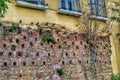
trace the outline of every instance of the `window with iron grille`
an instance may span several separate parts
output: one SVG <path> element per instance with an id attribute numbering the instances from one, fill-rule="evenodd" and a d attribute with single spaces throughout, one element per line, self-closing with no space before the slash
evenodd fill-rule
<path id="1" fill-rule="evenodd" d="M 72 11 L 78 11 L 79 13 L 80 9 L 80 5 L 79 0 L 59 0 L 60 9 L 62 9 Z"/>
<path id="2" fill-rule="evenodd" d="M 44 10 L 48 8 L 47 3 L 46 5 L 45 0 L 17 0 L 16 4 L 17 3 L 16 5 L 21 6 L 32 8 Z"/>
<path id="3" fill-rule="evenodd" d="M 45 5 L 44 0 L 17 0 L 20 1 L 27 2 L 28 3 L 41 5 Z"/>
<path id="4" fill-rule="evenodd" d="M 89 4 L 91 15 L 93 15 L 103 17 L 107 17 L 106 13 L 105 0 L 89 0 Z"/>

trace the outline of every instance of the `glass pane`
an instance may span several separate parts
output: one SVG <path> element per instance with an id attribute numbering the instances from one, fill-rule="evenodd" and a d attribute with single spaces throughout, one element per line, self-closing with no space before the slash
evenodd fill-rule
<path id="1" fill-rule="evenodd" d="M 71 0 L 68 0 L 68 9 L 71 10 L 72 10 L 72 4 Z"/>
<path id="2" fill-rule="evenodd" d="M 38 4 L 38 1 L 36 0 L 27 0 L 27 2 L 34 4 Z"/>
<path id="3" fill-rule="evenodd" d="M 104 6 L 104 0 L 98 0 L 98 5 L 100 5 Z"/>
<path id="4" fill-rule="evenodd" d="M 90 3 L 94 3 L 98 0 L 89 0 Z"/>
<path id="5" fill-rule="evenodd" d="M 80 1 L 78 0 L 77 1 L 76 3 L 77 11 L 81 11 L 80 8 Z"/>
<path id="6" fill-rule="evenodd" d="M 105 6 L 103 9 L 103 16 L 106 17 L 107 17 L 106 10 Z"/>
<path id="7" fill-rule="evenodd" d="M 103 7 L 102 6 L 98 6 L 98 15 L 100 16 L 104 16 L 103 13 Z"/>
<path id="8" fill-rule="evenodd" d="M 96 6 L 97 5 L 93 4 L 91 6 L 91 13 L 92 15 L 96 15 Z"/>
<path id="9" fill-rule="evenodd" d="M 62 9 L 66 9 L 66 7 L 65 0 L 61 0 L 61 7 Z"/>
<path id="10" fill-rule="evenodd" d="M 77 8 L 78 8 L 79 4 L 77 4 L 78 2 L 77 0 L 71 0 L 72 8 L 73 11 L 77 11 Z M 78 6 L 77 5 L 78 5 Z"/>

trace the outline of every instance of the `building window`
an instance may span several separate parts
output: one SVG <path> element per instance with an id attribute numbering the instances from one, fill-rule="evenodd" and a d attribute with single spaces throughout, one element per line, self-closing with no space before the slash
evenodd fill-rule
<path id="1" fill-rule="evenodd" d="M 105 0 L 89 0 L 89 4 L 91 15 L 103 17 L 107 17 L 106 13 Z"/>
<path id="2" fill-rule="evenodd" d="M 44 5 L 44 3 L 45 5 L 44 0 L 17 0 L 20 1 L 25 2 L 33 4 L 37 4 Z"/>
<path id="3" fill-rule="evenodd" d="M 66 7 L 65 0 L 61 0 L 60 4 L 61 2 L 61 4 L 60 8 L 64 9 L 68 9 Z"/>
<path id="4" fill-rule="evenodd" d="M 72 11 L 80 11 L 80 5 L 79 0 L 60 0 L 60 9 L 64 9 Z"/>
<path id="5" fill-rule="evenodd" d="M 80 12 L 81 11 L 80 8 L 80 0 L 59 0 L 59 11 L 60 13 L 64 13 L 74 15 L 81 15 Z"/>
<path id="6" fill-rule="evenodd" d="M 17 5 L 22 6 L 30 7 L 31 8 L 44 9 L 48 8 L 46 4 L 45 5 L 45 0 L 17 0 Z"/>

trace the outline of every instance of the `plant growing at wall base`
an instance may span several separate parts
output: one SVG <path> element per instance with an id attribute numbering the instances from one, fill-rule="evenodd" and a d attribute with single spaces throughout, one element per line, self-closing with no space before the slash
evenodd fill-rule
<path id="1" fill-rule="evenodd" d="M 58 75 L 61 76 L 64 74 L 63 69 L 59 68 L 61 69 L 56 69 Z"/>
<path id="2" fill-rule="evenodd" d="M 51 43 L 55 44 L 55 40 L 51 35 L 47 33 L 43 33 L 41 36 L 42 43 L 43 42 Z"/>
<path id="3" fill-rule="evenodd" d="M 112 74 L 111 76 L 111 80 L 120 80 L 120 74 Z"/>

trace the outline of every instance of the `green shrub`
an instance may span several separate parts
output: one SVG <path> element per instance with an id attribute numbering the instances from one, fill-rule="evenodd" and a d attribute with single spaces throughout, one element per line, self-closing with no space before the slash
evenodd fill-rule
<path id="1" fill-rule="evenodd" d="M 111 80 L 120 80 L 120 74 L 112 74 L 111 76 Z"/>

